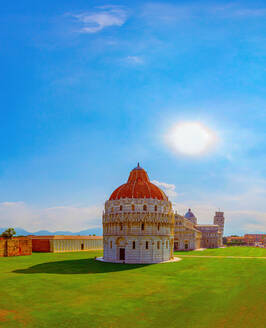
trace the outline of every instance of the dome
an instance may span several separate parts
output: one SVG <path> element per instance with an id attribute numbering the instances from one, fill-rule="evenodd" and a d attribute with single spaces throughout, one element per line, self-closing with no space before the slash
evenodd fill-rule
<path id="1" fill-rule="evenodd" d="M 195 218 L 196 218 L 194 214 L 192 213 L 191 209 L 188 209 L 188 212 L 183 216 L 188 219 Z"/>
<path id="2" fill-rule="evenodd" d="M 116 189 L 110 196 L 109 200 L 115 200 L 123 198 L 151 198 L 161 200 L 168 200 L 168 199 L 164 192 L 159 188 L 155 185 L 151 183 L 148 176 L 146 171 L 140 167 L 138 162 L 138 166 L 131 171 L 127 182 Z"/>

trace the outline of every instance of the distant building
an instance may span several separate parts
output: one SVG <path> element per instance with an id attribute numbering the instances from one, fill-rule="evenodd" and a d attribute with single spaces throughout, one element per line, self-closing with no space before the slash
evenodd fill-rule
<path id="1" fill-rule="evenodd" d="M 184 216 L 178 215 L 180 214 L 175 213 L 175 217 L 174 240 L 174 249 L 175 251 L 180 250 L 191 250 L 200 248 L 201 246 L 202 233 L 195 227 L 197 220 L 191 210 L 189 210 Z"/>
<path id="2" fill-rule="evenodd" d="M 248 246 L 254 246 L 265 247 L 266 234 L 245 234 L 244 237 L 245 244 Z"/>
<path id="3" fill-rule="evenodd" d="M 244 236 L 227 236 L 226 239 L 226 243 L 224 243 L 231 246 L 235 246 L 246 245 L 245 241 Z"/>
<path id="4" fill-rule="evenodd" d="M 20 256 L 27 255 L 31 255 L 32 253 L 32 242 L 30 238 L 26 237 L 16 237 L 8 238 L 0 237 L 0 257 Z"/>
<path id="5" fill-rule="evenodd" d="M 28 237 L 30 237 L 32 241 L 32 252 L 69 252 L 86 251 L 96 249 L 103 249 L 103 236 L 62 236 L 58 235 L 50 236 L 32 236 L 34 235 Z"/>
<path id="6" fill-rule="evenodd" d="M 214 224 L 197 224 L 197 219 L 190 208 L 187 213 L 183 216 L 179 215 L 176 211 L 175 216 L 174 245 L 174 250 L 192 250 L 200 248 L 214 248 L 221 247 L 223 244 L 224 218 L 224 212 L 216 212 L 214 218 Z"/>

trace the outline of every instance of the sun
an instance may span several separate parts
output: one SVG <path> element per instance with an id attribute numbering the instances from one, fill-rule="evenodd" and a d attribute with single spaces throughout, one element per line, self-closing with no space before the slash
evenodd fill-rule
<path id="1" fill-rule="evenodd" d="M 209 150 L 214 145 L 216 138 L 215 133 L 201 123 L 197 122 L 182 122 L 173 126 L 169 133 L 167 135 L 167 142 L 174 151 L 188 155 L 199 155 Z"/>

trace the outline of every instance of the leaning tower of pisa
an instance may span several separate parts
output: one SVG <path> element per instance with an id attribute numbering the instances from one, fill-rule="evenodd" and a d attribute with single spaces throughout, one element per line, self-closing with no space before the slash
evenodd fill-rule
<path id="1" fill-rule="evenodd" d="M 224 226 L 224 220 L 225 222 L 224 216 L 224 212 L 219 212 L 221 211 L 217 212 L 216 211 L 214 218 L 213 223 L 219 227 L 218 229 L 219 235 L 219 246 L 220 248 L 223 244 L 223 240 Z"/>

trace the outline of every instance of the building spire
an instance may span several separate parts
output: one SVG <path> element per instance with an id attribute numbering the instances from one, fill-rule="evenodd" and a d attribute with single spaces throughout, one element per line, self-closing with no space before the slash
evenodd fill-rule
<path id="1" fill-rule="evenodd" d="M 140 168 L 140 163 L 138 162 L 136 167 L 133 169 L 138 170 L 142 170 L 141 166 Z"/>

